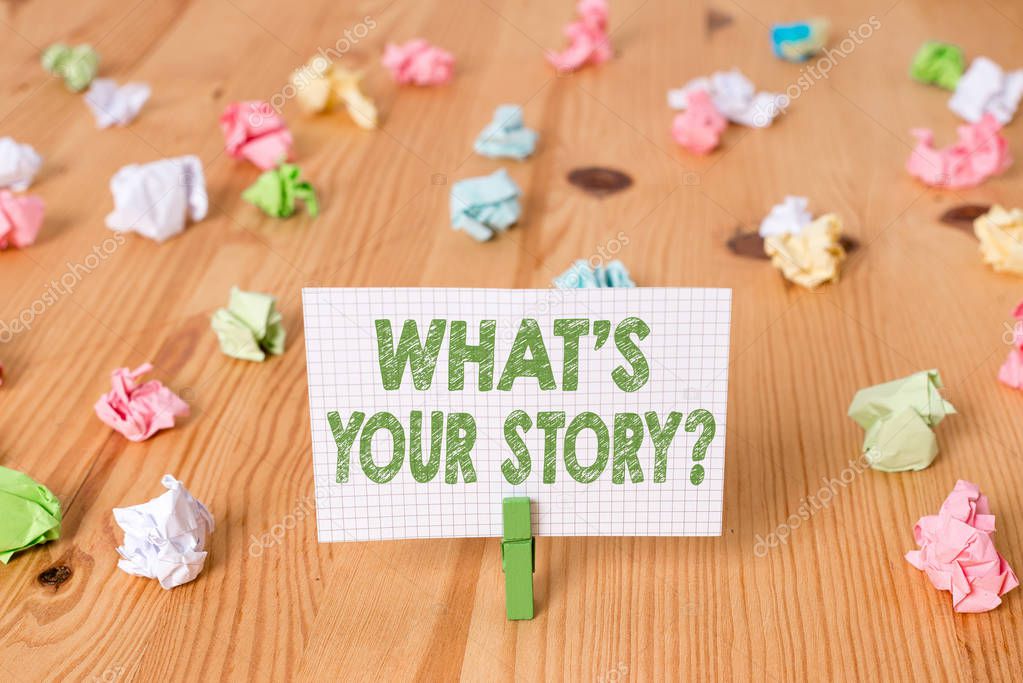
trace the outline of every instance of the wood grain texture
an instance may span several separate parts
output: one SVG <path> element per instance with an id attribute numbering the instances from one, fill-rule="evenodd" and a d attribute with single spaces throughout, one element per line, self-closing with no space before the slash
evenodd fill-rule
<path id="1" fill-rule="evenodd" d="M 11 680 L 652 680 L 1009 680 L 1020 675 L 1023 590 L 988 615 L 954 615 L 948 598 L 903 560 L 917 517 L 935 511 L 958 477 L 980 483 L 997 513 L 999 550 L 1023 570 L 1023 396 L 994 382 L 1010 310 L 1022 293 L 1021 281 L 986 269 L 970 234 L 938 223 L 941 212 L 961 202 L 1023 205 L 1019 167 L 973 191 L 935 192 L 918 185 L 902 169 L 916 125 L 934 127 L 940 144 L 952 140 L 957 119 L 945 108 L 946 93 L 908 80 L 908 64 L 923 39 L 945 39 L 1014 69 L 1023 66 L 1023 8 L 1011 0 L 840 0 L 827 3 L 713 0 L 734 22 L 707 35 L 705 1 L 613 0 L 611 21 L 617 58 L 605 66 L 558 78 L 543 59 L 543 48 L 559 46 L 572 3 L 483 0 L 274 3 L 266 0 L 11 2 L 0 8 L 0 133 L 34 145 L 46 159 L 34 190 L 48 202 L 47 222 L 34 248 L 0 255 L 4 323 L 30 311 L 31 327 L 0 346 L 7 376 L 0 394 L 0 462 L 46 482 L 65 506 L 63 537 L 0 566 L 0 678 Z M 537 546 L 537 619 L 506 622 L 497 540 L 450 540 L 317 545 L 315 538 L 300 291 L 306 285 L 545 287 L 576 258 L 594 254 L 614 240 L 627 242 L 618 254 L 643 286 L 732 286 L 734 294 L 724 533 L 719 539 L 542 538 Z M 286 103 L 297 158 L 323 198 L 320 218 L 268 219 L 239 199 L 258 171 L 224 156 L 216 118 L 227 102 L 280 94 L 290 71 L 368 18 L 375 24 L 341 59 L 368 69 L 366 88 L 381 106 L 383 129 L 364 133 L 341 114 L 307 119 Z M 880 26 L 796 98 L 787 114 L 771 130 L 728 129 L 722 150 L 699 160 L 674 147 L 664 92 L 697 75 L 737 65 L 762 87 L 782 92 L 804 72 L 770 56 L 767 26 L 813 13 L 828 15 L 839 37 L 875 17 Z M 931 468 L 916 474 L 858 473 L 782 543 L 759 558 L 756 544 L 849 467 L 863 434 L 844 414 L 856 389 L 930 367 L 939 367 L 959 413 L 938 428 L 942 453 Z M 210 560 L 199 580 L 170 592 L 116 570 L 118 533 L 110 510 L 155 496 L 165 471 L 182 479 L 216 516 Z M 862 247 L 849 259 L 841 282 L 812 293 L 785 284 L 766 262 L 735 258 L 724 245 L 738 224 L 750 228 L 786 193 L 809 195 L 814 212 L 836 211 Z M 109 177 L 122 165 L 187 153 L 203 158 L 212 206 L 209 218 L 162 246 L 131 235 L 104 258 L 89 258 L 108 239 Z M 541 132 L 539 152 L 527 162 L 504 164 L 525 192 L 522 224 L 485 246 L 447 228 L 450 183 L 500 166 L 472 154 L 471 143 L 498 103 L 522 102 L 527 123 Z M 83 102 L 37 66 L 40 50 L 56 40 L 93 43 L 103 56 L 102 75 L 151 83 L 154 98 L 127 129 L 97 131 Z M 90 409 L 115 367 L 146 362 L 193 406 L 191 418 L 144 444 L 131 444 L 102 425 Z M 289 337 L 286 355 L 258 366 L 220 355 L 208 320 L 233 285 L 278 294 Z M 447 48 L 459 59 L 455 82 L 436 89 L 397 88 L 378 64 L 384 43 L 422 35 Z M 599 201 L 566 183 L 566 172 L 587 164 L 620 167 L 636 180 L 632 189 Z M 57 563 L 71 566 L 74 576 L 56 589 L 38 584 L 36 575 Z M 48 286 L 74 271 L 73 291 L 44 302 Z M 1023 155 L 1023 122 L 1006 130 L 1012 149 Z M 263 548 L 252 539 L 277 531 L 281 540 Z"/>

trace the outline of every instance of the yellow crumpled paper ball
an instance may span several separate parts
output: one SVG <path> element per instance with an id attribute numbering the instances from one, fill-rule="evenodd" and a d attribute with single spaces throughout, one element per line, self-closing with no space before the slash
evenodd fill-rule
<path id="1" fill-rule="evenodd" d="M 812 289 L 825 282 L 838 279 L 840 263 L 845 259 L 845 251 L 840 242 L 842 227 L 841 219 L 836 214 L 826 214 L 817 218 L 797 233 L 790 233 L 770 236 L 765 239 L 765 251 L 771 258 L 773 265 L 780 270 L 787 279 L 804 287 Z"/>
<path id="2" fill-rule="evenodd" d="M 322 56 L 316 56 L 307 64 L 292 73 L 290 81 L 296 92 L 296 97 L 301 108 L 309 113 L 319 113 L 332 110 L 343 104 L 355 123 L 365 129 L 373 129 L 377 127 L 378 117 L 376 105 L 361 91 L 359 84 L 362 74 L 334 64 Z"/>
<path id="3" fill-rule="evenodd" d="M 974 231 L 980 242 L 980 248 L 983 260 L 999 272 L 1008 272 L 1023 275 L 1023 210 L 1017 209 L 1007 210 L 995 204 L 986 214 L 980 216 L 974 220 Z"/>

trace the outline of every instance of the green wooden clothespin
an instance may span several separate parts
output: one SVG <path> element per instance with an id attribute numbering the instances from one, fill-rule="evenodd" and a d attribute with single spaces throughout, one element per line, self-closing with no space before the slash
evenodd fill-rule
<path id="1" fill-rule="evenodd" d="M 509 497 L 503 499 L 503 540 L 501 545 L 502 561 L 502 568 L 505 574 L 506 598 L 506 611 L 508 620 L 531 620 L 534 616 L 533 591 L 533 573 L 535 569 L 535 544 L 531 530 L 530 501 L 529 497 Z"/>

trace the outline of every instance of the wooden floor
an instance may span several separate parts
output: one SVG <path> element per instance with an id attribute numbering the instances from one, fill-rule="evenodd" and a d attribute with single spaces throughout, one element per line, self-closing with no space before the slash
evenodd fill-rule
<path id="1" fill-rule="evenodd" d="M 922 40 L 946 39 L 1012 68 L 1023 67 L 1023 7 L 1012 0 L 844 0 L 827 4 L 768 0 L 612 0 L 613 62 L 561 78 L 545 62 L 542 49 L 558 47 L 573 3 L 482 0 L 276 3 L 268 0 L 33 2 L 9 0 L 0 7 L 0 133 L 34 145 L 46 161 L 33 190 L 48 203 L 46 223 L 35 247 L 0 254 L 0 322 L 28 319 L 31 327 L 0 346 L 7 373 L 0 394 L 0 464 L 28 472 L 54 490 L 65 510 L 62 538 L 0 565 L 0 680 L 599 680 L 1007 680 L 1020 675 L 1023 589 L 987 615 L 954 615 L 949 600 L 903 560 L 918 516 L 934 512 L 959 477 L 979 483 L 998 516 L 997 546 L 1023 571 L 1023 395 L 994 381 L 1023 281 L 985 268 L 972 235 L 937 223 L 944 209 L 967 202 L 1022 204 L 1023 165 L 971 192 L 937 192 L 917 184 L 903 170 L 914 126 L 934 127 L 939 145 L 952 141 L 958 120 L 945 106 L 948 93 L 910 81 L 907 66 Z M 545 287 L 575 259 L 596 254 L 618 240 L 621 257 L 640 285 L 732 287 L 734 296 L 724 533 L 721 538 L 542 538 L 537 546 L 537 619 L 507 623 L 497 540 L 316 544 L 300 288 L 311 285 Z M 269 219 L 239 198 L 259 172 L 224 155 L 216 117 L 231 100 L 275 97 L 293 70 L 322 48 L 343 50 L 342 63 L 367 67 L 366 89 L 382 110 L 382 130 L 362 132 L 343 113 L 311 119 L 285 104 L 298 161 L 323 200 L 320 218 Z M 923 473 L 896 474 L 850 470 L 864 435 L 845 412 L 856 389 L 931 367 L 939 368 L 958 412 L 938 428 L 941 456 Z M 171 591 L 117 570 L 112 509 L 156 496 L 165 471 L 182 479 L 216 516 L 210 559 L 198 581 Z M 862 246 L 847 263 L 841 282 L 812 293 L 786 284 L 767 262 L 735 257 L 724 245 L 737 225 L 750 229 L 788 193 L 807 195 L 814 213 L 837 212 Z M 108 178 L 122 165 L 189 153 L 203 158 L 212 205 L 210 217 L 163 246 L 132 235 L 110 251 Z M 521 225 L 484 246 L 448 228 L 448 194 L 454 180 L 490 172 L 502 164 L 473 155 L 471 142 L 499 103 L 521 103 L 542 141 L 532 160 L 504 164 L 525 192 Z M 721 150 L 697 159 L 673 145 L 664 92 L 698 75 L 737 65 L 762 88 L 799 93 L 787 114 L 770 130 L 728 129 Z M 130 128 L 97 131 L 85 103 L 39 69 L 40 50 L 55 41 L 91 42 L 102 55 L 102 76 L 151 83 L 153 98 Z M 132 444 L 103 425 L 91 411 L 113 368 L 146 362 L 192 405 L 192 417 L 146 443 Z M 258 366 L 221 355 L 208 321 L 233 284 L 278 295 L 289 337 L 285 355 Z M 424 36 L 457 55 L 454 83 L 435 89 L 398 88 L 378 63 L 385 42 Z M 770 56 L 768 26 L 826 12 L 836 33 L 830 73 L 816 76 Z M 631 189 L 603 200 L 586 196 L 564 180 L 569 169 L 596 164 L 621 168 L 636 180 Z M 774 548 L 760 544 L 811 497 L 830 499 Z M 74 571 L 58 588 L 41 586 L 36 576 L 56 564 Z M 1023 158 L 1023 120 L 1006 130 L 1013 151 Z M 711 6 L 733 22 L 708 34 L 705 18 Z M 47 294 L 70 271 L 74 291 Z M 869 38 L 839 44 L 866 24 Z"/>

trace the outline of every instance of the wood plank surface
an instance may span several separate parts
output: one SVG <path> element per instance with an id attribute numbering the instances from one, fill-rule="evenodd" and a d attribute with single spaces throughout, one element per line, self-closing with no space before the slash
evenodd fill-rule
<path id="1" fill-rule="evenodd" d="M 1023 635 L 1023 590 L 986 615 L 953 615 L 949 599 L 903 560 L 918 516 L 933 513 L 959 477 L 979 483 L 998 516 L 997 546 L 1023 570 L 1023 395 L 994 381 L 1022 281 L 984 267 L 972 235 L 937 223 L 944 209 L 964 202 L 1023 204 L 1020 166 L 974 190 L 947 193 L 924 188 L 903 171 L 915 126 L 934 127 L 939 145 L 952 141 L 958 120 L 946 107 L 947 92 L 910 81 L 907 67 L 921 41 L 942 38 L 1012 68 L 1023 67 L 1023 5 L 1013 0 L 612 1 L 613 62 L 561 77 L 544 61 L 543 50 L 560 46 L 573 3 L 516 0 L 378 1 L 161 0 L 68 2 L 8 0 L 0 9 L 0 133 L 34 145 L 46 160 L 32 191 L 47 201 L 47 220 L 35 247 L 0 254 L 0 321 L 30 323 L 0 346 L 7 373 L 0 394 L 0 464 L 30 473 L 58 495 L 66 512 L 61 540 L 21 553 L 0 570 L 0 679 L 9 680 L 833 680 L 1019 680 Z M 720 538 L 541 538 L 537 547 L 537 619 L 507 623 L 497 541 L 480 539 L 320 545 L 316 543 L 300 292 L 303 285 L 545 287 L 572 262 L 614 247 L 640 285 L 732 287 L 734 292 L 724 531 Z M 228 102 L 282 95 L 289 73 L 321 49 L 344 47 L 342 63 L 366 69 L 366 89 L 382 110 L 382 129 L 362 132 L 343 113 L 309 118 L 285 102 L 297 159 L 322 198 L 319 218 L 269 219 L 239 198 L 259 171 L 224 155 L 217 117 Z M 856 389 L 930 367 L 939 368 L 958 412 L 938 428 L 941 455 L 925 472 L 900 474 L 849 471 L 864 434 L 844 413 Z M 217 517 L 209 561 L 199 580 L 171 591 L 118 570 L 112 509 L 156 496 L 165 471 L 183 480 Z M 752 230 L 772 205 L 788 193 L 807 195 L 815 213 L 837 212 L 861 247 L 847 262 L 841 281 L 812 293 L 786 284 L 766 262 L 735 257 L 724 244 L 737 225 Z M 116 244 L 102 219 L 113 207 L 107 181 L 120 166 L 190 153 L 204 160 L 211 216 L 162 246 L 131 234 Z M 798 92 L 787 114 L 766 131 L 730 127 L 718 152 L 696 159 L 673 144 L 664 92 L 698 75 L 736 65 L 764 89 Z M 91 42 L 102 55 L 102 76 L 151 83 L 153 98 L 133 125 L 98 132 L 84 102 L 39 68 L 39 52 L 53 41 Z M 175 428 L 139 445 L 102 425 L 91 411 L 113 368 L 144 363 L 191 404 L 192 414 Z M 258 366 L 221 355 L 208 320 L 233 285 L 278 294 L 289 339 L 286 354 Z M 521 224 L 482 246 L 447 227 L 450 184 L 504 165 L 525 191 Z M 378 62 L 386 42 L 424 36 L 457 55 L 457 76 L 449 86 L 419 89 L 396 86 Z M 769 53 L 768 26 L 816 14 L 831 18 L 836 52 L 828 74 L 779 61 Z M 536 156 L 504 164 L 473 155 L 471 142 L 499 103 L 520 103 L 541 137 Z M 601 200 L 584 195 L 564 180 L 569 169 L 594 164 L 621 168 L 636 180 L 632 189 Z M 830 499 L 772 549 L 757 545 L 826 488 Z M 56 563 L 72 567 L 74 576 L 57 588 L 39 585 L 36 575 Z M 1014 153 L 1023 156 L 1023 122 L 1005 130 Z M 709 8 L 731 16 L 731 24 L 707 33 Z M 874 21 L 870 35 L 846 51 L 841 39 Z M 47 295 L 69 272 L 70 291 Z"/>

